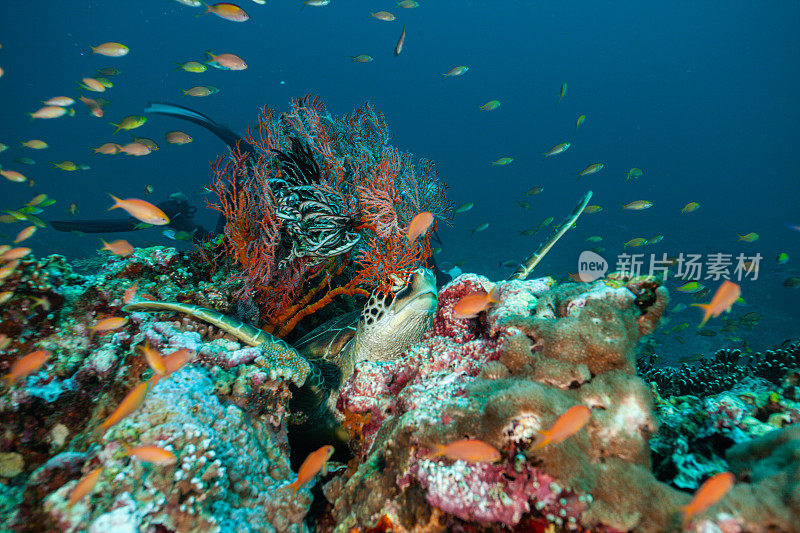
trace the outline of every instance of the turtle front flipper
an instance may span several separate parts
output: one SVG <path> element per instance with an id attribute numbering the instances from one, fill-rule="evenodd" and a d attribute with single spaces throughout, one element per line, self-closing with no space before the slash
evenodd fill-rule
<path id="1" fill-rule="evenodd" d="M 211 324 L 232 335 L 243 342 L 251 346 L 261 348 L 262 358 L 258 359 L 256 364 L 269 371 L 271 375 L 290 375 L 292 380 L 298 387 L 302 387 L 311 371 L 311 365 L 293 347 L 284 341 L 257 328 L 216 311 L 191 304 L 185 304 L 169 302 L 142 300 L 124 306 L 123 310 L 127 312 L 144 311 L 169 311 L 183 313 Z"/>
<path id="2" fill-rule="evenodd" d="M 311 370 L 303 386 L 293 392 L 289 407 L 293 413 L 303 413 L 303 419 L 299 424 L 301 432 L 308 432 L 328 434 L 334 432 L 339 425 L 330 415 L 327 403 L 332 390 L 338 390 L 341 384 L 341 372 L 336 364 L 321 360 L 310 363 Z"/>

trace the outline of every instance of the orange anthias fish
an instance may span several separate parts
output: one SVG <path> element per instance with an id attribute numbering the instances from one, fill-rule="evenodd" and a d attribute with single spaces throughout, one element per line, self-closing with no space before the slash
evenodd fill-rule
<path id="1" fill-rule="evenodd" d="M 247 63 L 237 55 L 230 53 L 225 53 L 216 55 L 211 52 L 207 52 L 210 64 L 216 64 L 225 69 L 238 71 L 247 69 Z"/>
<path id="2" fill-rule="evenodd" d="M 147 343 L 142 347 L 140 348 L 149 366 L 157 375 L 162 376 L 166 374 L 166 367 L 164 358 L 154 349 Z"/>
<path id="3" fill-rule="evenodd" d="M 453 316 L 459 319 L 473 318 L 490 307 L 492 303 L 499 303 L 497 286 L 495 285 L 488 294 L 484 291 L 480 291 L 469 294 L 461 298 L 453 307 Z"/>
<path id="4" fill-rule="evenodd" d="M 143 402 L 151 384 L 149 381 L 147 382 L 142 382 L 129 392 L 116 409 L 105 421 L 100 424 L 101 429 L 105 430 L 116 424 L 135 411 Z"/>
<path id="5" fill-rule="evenodd" d="M 109 57 L 120 57 L 124 56 L 129 52 L 129 48 L 122 44 L 114 42 L 107 42 L 91 48 L 93 53 Z"/>
<path id="6" fill-rule="evenodd" d="M 182 348 L 163 357 L 165 369 L 164 376 L 167 376 L 179 370 L 188 363 L 189 360 L 195 355 L 196 351 L 186 348 Z"/>
<path id="7" fill-rule="evenodd" d="M 169 223 L 169 218 L 162 210 L 150 203 L 143 200 L 131 198 L 123 200 L 111 195 L 115 203 L 109 210 L 120 208 L 126 211 L 135 218 L 143 222 L 154 225 L 165 225 Z"/>
<path id="8" fill-rule="evenodd" d="M 7 250 L 0 255 L 0 261 L 11 261 L 23 258 L 32 252 L 31 248 L 23 247 L 15 247 Z"/>
<path id="9" fill-rule="evenodd" d="M 109 331 L 117 329 L 125 325 L 128 321 L 128 317 L 109 317 L 100 320 L 90 327 L 91 330 L 96 333 Z"/>
<path id="10" fill-rule="evenodd" d="M 710 317 L 717 317 L 724 311 L 730 311 L 731 306 L 735 303 L 740 296 L 741 290 L 739 285 L 726 279 L 720 286 L 715 293 L 710 303 L 706 304 L 693 303 L 692 306 L 700 307 L 704 312 L 704 316 L 702 321 L 698 327 L 703 327 Z"/>
<path id="11" fill-rule="evenodd" d="M 576 405 L 567 410 L 564 414 L 559 417 L 549 430 L 540 430 L 539 432 L 544 438 L 532 449 L 539 449 L 549 444 L 556 444 L 563 441 L 577 432 L 590 420 L 591 414 L 591 409 L 584 405 Z"/>
<path id="12" fill-rule="evenodd" d="M 126 451 L 126 455 L 137 458 L 142 461 L 148 462 L 160 466 L 167 466 L 175 463 L 177 459 L 173 453 L 165 449 L 154 446 L 146 446 L 129 447 L 125 446 Z"/>
<path id="13" fill-rule="evenodd" d="M 37 230 L 37 226 L 33 225 L 34 226 L 29 226 L 20 231 L 17 235 L 14 241 L 15 244 L 26 240 L 32 236 Z"/>
<path id="14" fill-rule="evenodd" d="M 102 109 L 97 101 L 93 99 L 82 96 L 79 97 L 80 101 L 84 103 L 89 109 L 91 114 L 97 118 L 101 118 L 104 114 Z"/>
<path id="15" fill-rule="evenodd" d="M 418 214 L 413 218 L 407 230 L 407 236 L 410 242 L 414 242 L 419 237 L 425 235 L 433 223 L 434 217 L 432 213 L 425 211 Z"/>
<path id="16" fill-rule="evenodd" d="M 134 248 L 128 241 L 121 239 L 113 241 L 109 243 L 101 239 L 104 245 L 101 249 L 106 250 L 114 254 L 122 257 L 126 257 L 130 255 L 134 252 Z"/>
<path id="17" fill-rule="evenodd" d="M 482 462 L 497 462 L 500 458 L 500 453 L 495 447 L 480 440 L 472 439 L 456 440 L 446 445 L 434 444 L 435 451 L 427 456 L 427 460 L 442 456 L 446 457 L 453 460 L 460 460 L 473 463 Z"/>
<path id="18" fill-rule="evenodd" d="M 201 14 L 213 13 L 224 19 L 237 22 L 243 22 L 248 20 L 249 16 L 242 8 L 234 4 L 221 2 L 213 5 L 206 4 L 207 10 Z"/>
<path id="19" fill-rule="evenodd" d="M 298 471 L 298 475 L 297 480 L 286 486 L 291 488 L 295 494 L 301 487 L 312 479 L 320 470 L 324 476 L 327 472 L 327 463 L 334 451 L 334 447 L 330 445 L 326 445 L 309 454 L 300 467 Z"/>
<path id="20" fill-rule="evenodd" d="M 128 155 L 137 156 L 142 156 L 149 155 L 152 151 L 152 149 L 143 143 L 135 141 L 119 147 L 119 153 L 124 153 Z"/>
<path id="21" fill-rule="evenodd" d="M 684 512 L 683 523 L 683 528 L 686 529 L 693 517 L 704 512 L 713 505 L 725 496 L 735 483 L 735 478 L 733 474 L 729 472 L 722 472 L 711 477 L 700 486 L 690 503 L 680 509 Z"/>
<path id="22" fill-rule="evenodd" d="M 8 381 L 9 387 L 18 380 L 24 378 L 39 369 L 49 358 L 51 353 L 45 350 L 38 350 L 28 354 L 15 361 L 11 366 L 10 373 L 3 377 Z"/>
<path id="23" fill-rule="evenodd" d="M 109 142 L 102 145 L 96 148 L 90 148 L 96 153 L 107 155 L 114 155 L 119 153 L 122 147 L 118 144 Z"/>
<path id="24" fill-rule="evenodd" d="M 98 480 L 103 468 L 100 467 L 93 470 L 81 479 L 69 495 L 68 508 L 70 508 L 85 496 L 92 491 Z"/>

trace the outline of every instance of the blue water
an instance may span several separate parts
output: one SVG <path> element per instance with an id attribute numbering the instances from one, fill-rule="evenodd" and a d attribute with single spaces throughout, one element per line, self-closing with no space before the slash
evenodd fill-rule
<path id="1" fill-rule="evenodd" d="M 331 2 L 331 6 L 301 8 L 300 1 L 241 2 L 252 19 L 238 24 L 169 0 L 66 2 L 38 1 L 4 3 L 0 9 L 0 140 L 12 147 L 0 155 L 0 164 L 35 179 L 35 188 L 3 181 L 0 209 L 14 209 L 41 191 L 58 200 L 42 217 L 66 219 L 65 206 L 75 201 L 83 218 L 107 217 L 108 195 L 143 197 L 146 183 L 155 186 L 154 201 L 180 190 L 202 206 L 211 161 L 225 145 L 197 126 L 154 116 L 136 134 L 156 139 L 163 148 L 147 157 L 94 156 L 88 147 L 128 137 L 108 124 L 141 111 L 150 100 L 187 104 L 240 132 L 253 123 L 261 106 L 283 110 L 292 96 L 319 95 L 337 116 L 370 99 L 389 118 L 394 146 L 437 161 L 455 205 L 474 200 L 475 209 L 457 216 L 453 227 L 439 226 L 444 245 L 438 261 L 446 266 L 465 260 L 463 268 L 498 279 L 511 273 L 498 262 L 522 258 L 535 248 L 547 232 L 529 238 L 517 234 L 551 216 L 560 221 L 589 188 L 603 212 L 583 216 L 536 270 L 559 277 L 576 271 L 579 252 L 598 245 L 584 242 L 591 235 L 603 235 L 604 256 L 613 263 L 627 240 L 664 234 L 663 243 L 633 250 L 642 253 L 762 253 L 759 280 L 740 283 L 748 306 L 734 309 L 734 315 L 754 310 L 765 317 L 757 329 L 739 334 L 759 349 L 797 334 L 799 290 L 780 285 L 787 277 L 800 275 L 800 233 L 785 226 L 800 223 L 796 156 L 800 118 L 800 4 L 789 2 L 599 2 L 423 1 L 418 9 L 395 8 L 392 2 Z M 77 81 L 108 65 L 122 70 L 105 96 L 113 101 L 102 120 L 86 116 L 80 102 L 76 118 L 29 122 L 26 115 L 51 96 L 78 96 Z M 73 258 L 95 254 L 99 237 L 41 231 L 30 242 L 36 254 L 61 253 Z M 209 70 L 201 75 L 174 70 L 176 62 L 203 59 L 205 50 L 236 53 L 250 65 L 244 72 Z M 669 344 L 675 355 L 724 346 L 720 338 L 696 337 L 690 329 L 686 345 Z M 128 56 L 114 59 L 90 54 L 89 45 L 119 41 L 132 48 Z M 175 244 L 153 229 L 126 236 L 134 245 Z M 177 129 L 190 133 L 196 141 L 183 147 L 163 143 L 164 132 Z M 207 98 L 183 97 L 180 89 L 211 84 L 222 91 Z M 48 163 L 66 159 L 91 165 L 89 172 L 63 172 Z M 51 148 L 39 152 L 19 148 L 19 141 L 33 138 L 46 140 Z M 573 144 L 565 154 L 544 160 L 540 153 L 565 140 Z M 646 211 L 620 211 L 621 204 L 644 198 L 655 203 Z M 606 164 L 602 172 L 576 180 L 576 173 L 595 161 Z M 408 33 L 403 53 L 396 59 L 391 52 L 404 24 Z M 398 20 L 386 23 L 368 16 L 377 9 L 394 11 Z M 699 321 L 700 312 L 689 308 L 670 324 Z M 471 67 L 462 77 L 444 78 L 441 74 L 460 64 Z M 494 98 L 503 102 L 498 111 L 482 112 L 477 107 Z M 625 172 L 632 167 L 643 168 L 644 176 L 626 183 Z M 201 209 L 198 219 L 210 228 L 217 214 Z M 683 216 L 680 209 L 689 201 L 701 202 L 700 210 Z M 350 62 L 356 54 L 371 54 L 375 60 L 366 64 Z M 737 234 L 759 233 L 755 243 L 737 242 Z M 12 162 L 19 155 L 36 159 L 35 167 Z M 515 158 L 507 167 L 489 165 L 504 155 Z M 544 186 L 544 193 L 524 199 L 524 190 Z M 783 266 L 774 261 L 781 250 L 792 258 Z M 567 96 L 557 104 L 561 83 L 568 82 Z M 487 221 L 490 228 L 474 235 L 469 230 Z M 586 123 L 575 133 L 575 119 L 586 113 Z M 520 209 L 516 200 L 531 200 L 533 210 Z M 690 296 L 678 295 L 675 302 L 694 302 Z M 22 225 L 0 231 L 13 236 Z"/>

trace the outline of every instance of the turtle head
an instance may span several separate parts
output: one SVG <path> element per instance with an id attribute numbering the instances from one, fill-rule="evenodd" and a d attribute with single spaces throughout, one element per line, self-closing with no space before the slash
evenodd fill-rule
<path id="1" fill-rule="evenodd" d="M 424 268 L 415 269 L 406 280 L 394 275 L 392 289 L 388 291 L 376 291 L 372 293 L 362 312 L 357 328 L 354 346 L 353 367 L 358 361 L 367 360 L 391 361 L 420 338 L 430 325 L 437 310 L 438 300 L 435 276 L 432 271 Z"/>

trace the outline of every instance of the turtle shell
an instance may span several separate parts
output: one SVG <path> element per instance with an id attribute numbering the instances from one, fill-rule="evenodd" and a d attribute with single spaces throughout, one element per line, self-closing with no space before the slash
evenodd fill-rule
<path id="1" fill-rule="evenodd" d="M 356 333 L 356 327 L 361 314 L 360 310 L 344 314 L 321 325 L 295 342 L 294 346 L 303 357 L 312 362 L 319 361 L 325 361 L 334 363 L 338 362 L 340 355 L 354 337 Z"/>

